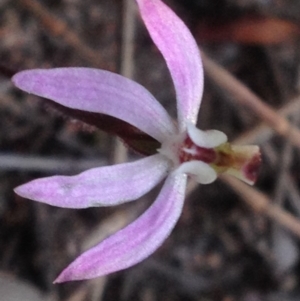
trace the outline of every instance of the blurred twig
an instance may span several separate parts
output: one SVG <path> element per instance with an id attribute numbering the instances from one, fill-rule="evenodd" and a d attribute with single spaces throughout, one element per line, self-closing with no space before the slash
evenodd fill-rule
<path id="1" fill-rule="evenodd" d="M 73 294 L 63 301 L 82 301 L 87 299 L 89 288 L 86 284 L 85 282 L 84 284 L 83 284 L 73 292 Z"/>
<path id="2" fill-rule="evenodd" d="M 241 196 L 246 203 L 250 206 L 258 213 L 263 214 L 280 224 L 289 230 L 293 233 L 300 237 L 300 220 L 295 217 L 291 214 L 287 212 L 280 208 L 277 204 L 273 204 L 271 200 L 264 194 L 258 191 L 254 188 L 238 180 L 233 177 L 227 176 L 222 176 L 222 180 L 230 186 L 237 193 Z"/>
<path id="3" fill-rule="evenodd" d="M 249 131 L 243 133 L 236 139 L 234 141 L 235 144 L 260 144 L 260 145 L 264 143 L 268 140 L 274 135 L 274 131 L 267 125 L 263 122 Z M 298 96 L 287 102 L 288 103 L 277 111 L 277 114 L 281 115 L 282 118 L 285 118 L 299 114 L 300 114 L 300 96 Z"/>
<path id="4" fill-rule="evenodd" d="M 295 127 L 289 123 L 286 119 L 281 116 L 272 108 L 266 104 L 256 95 L 248 88 L 227 71 L 222 67 L 209 58 L 206 54 L 202 52 L 203 63 L 207 75 L 213 79 L 216 84 L 225 90 L 233 96 L 236 102 L 252 111 L 255 115 L 262 119 L 265 122 L 275 131 L 280 135 L 291 141 L 292 144 L 300 148 L 300 131 Z"/>
<path id="5" fill-rule="evenodd" d="M 33 171 L 47 173 L 64 173 L 69 174 L 92 168 L 96 166 L 101 166 L 107 163 L 105 160 L 85 160 L 58 158 L 32 156 L 28 156 L 15 154 L 6 154 L 0 153 L 0 171 L 11 171 L 15 170 L 24 171 Z"/>
<path id="6" fill-rule="evenodd" d="M 122 30 L 121 53 L 120 71 L 122 75 L 128 78 L 133 78 L 133 70 L 134 66 L 133 62 L 134 48 L 135 19 L 135 3 L 131 0 L 124 0 L 123 3 Z M 127 161 L 127 149 L 119 139 L 115 139 L 115 144 L 113 156 L 113 163 L 119 163 Z"/>
<path id="7" fill-rule="evenodd" d="M 77 34 L 69 25 L 59 18 L 51 13 L 40 1 L 32 0 L 17 0 L 21 5 L 36 17 L 36 18 L 44 28 L 51 36 L 62 39 L 64 42 L 74 48 L 79 55 L 94 66 L 103 68 L 108 70 L 112 68 L 105 62 L 101 58 L 99 51 L 93 49 L 87 45 L 81 39 Z"/>

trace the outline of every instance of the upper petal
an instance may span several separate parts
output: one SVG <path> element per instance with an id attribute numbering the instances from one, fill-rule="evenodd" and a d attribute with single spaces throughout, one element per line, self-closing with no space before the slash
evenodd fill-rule
<path id="1" fill-rule="evenodd" d="M 227 142 L 227 136 L 223 132 L 216 130 L 209 130 L 203 131 L 197 128 L 196 128 L 194 124 L 188 123 L 187 126 L 187 131 L 189 136 L 193 142 L 197 145 L 201 147 L 208 148 L 214 148 L 226 142 Z"/>
<path id="2" fill-rule="evenodd" d="M 88 279 L 104 275 L 127 268 L 141 261 L 153 253 L 163 242 L 168 236 L 175 225 L 181 213 L 183 204 L 186 185 L 186 176 L 182 174 L 172 174 L 167 179 L 159 195 L 150 208 L 135 221 L 115 234 L 106 239 L 96 246 L 84 253 L 66 268 L 58 277 L 54 282 L 63 282 L 73 280 L 77 280 Z"/>
<path id="3" fill-rule="evenodd" d="M 174 126 L 167 112 L 147 90 L 136 82 L 114 73 L 102 70 L 87 68 L 54 68 L 56 69 L 43 70 L 39 69 L 23 71 L 17 74 L 13 77 L 13 81 L 16 86 L 24 91 L 48 98 L 64 106 L 74 109 L 105 114 L 110 115 L 123 120 L 135 126 L 159 141 L 164 141 L 170 134 L 174 132 Z"/>
<path id="4" fill-rule="evenodd" d="M 175 173 L 184 173 L 188 175 L 193 177 L 196 182 L 203 184 L 209 184 L 215 181 L 217 177 L 217 174 L 213 168 L 204 162 L 195 160 L 193 161 L 185 162 L 180 165 L 175 171 Z"/>
<path id="5" fill-rule="evenodd" d="M 174 83 L 177 96 L 178 118 L 181 131 L 185 131 L 185 121 L 196 123 L 198 113 L 203 91 L 203 68 L 199 50 L 195 41 L 189 30 L 183 22 L 179 19 L 175 13 L 160 0 L 136 0 L 139 6 L 142 17 L 149 32 L 154 42 L 164 57 L 169 69 Z"/>
<path id="6" fill-rule="evenodd" d="M 93 206 L 109 206 L 122 203 L 136 199 L 148 192 L 166 176 L 169 164 L 162 155 L 158 154 L 131 163 L 127 163 L 91 169 L 79 174 L 75 176 L 56 176 L 38 179 L 20 186 L 15 189 L 16 193 L 23 197 L 55 206 L 70 208 L 85 208 Z"/>

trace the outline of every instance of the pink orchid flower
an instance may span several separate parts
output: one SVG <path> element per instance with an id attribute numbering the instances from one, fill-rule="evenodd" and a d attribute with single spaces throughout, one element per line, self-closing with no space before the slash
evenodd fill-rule
<path id="1" fill-rule="evenodd" d="M 81 255 L 59 275 L 55 282 L 88 279 L 101 276 L 133 266 L 152 254 L 170 234 L 181 214 L 185 196 L 185 192 L 188 176 L 192 177 L 200 183 L 206 184 L 214 181 L 219 173 L 227 172 L 251 184 L 255 181 L 260 159 L 258 146 L 238 146 L 230 145 L 225 134 L 217 130 L 201 131 L 195 127 L 203 90 L 203 70 L 199 50 L 195 41 L 184 23 L 160 0 L 136 0 L 143 20 L 153 40 L 165 59 L 171 74 L 176 92 L 178 116 L 178 124 L 175 124 L 161 105 L 147 90 L 137 83 L 121 76 L 107 71 L 85 68 L 62 68 L 46 70 L 31 70 L 20 72 L 13 77 L 14 84 L 20 89 L 49 99 L 65 107 L 77 110 L 105 114 L 122 120 L 139 129 L 157 140 L 162 145 L 155 154 L 134 162 L 90 169 L 75 176 L 56 176 L 34 180 L 15 189 L 16 193 L 23 197 L 55 206 L 71 208 L 85 208 L 93 206 L 111 206 L 131 201 L 144 195 L 165 178 L 165 182 L 157 198 L 152 205 L 135 221 Z"/>

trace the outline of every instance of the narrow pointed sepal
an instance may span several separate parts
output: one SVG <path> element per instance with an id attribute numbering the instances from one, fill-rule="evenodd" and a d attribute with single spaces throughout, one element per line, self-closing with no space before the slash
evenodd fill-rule
<path id="1" fill-rule="evenodd" d="M 71 109 L 96 113 L 105 114 L 122 120 L 141 130 L 160 142 L 165 140 L 171 134 L 175 131 L 174 125 L 170 117 L 166 111 L 150 92 L 136 82 L 117 74 L 103 70 L 88 68 L 74 67 L 72 68 L 67 68 L 39 69 L 27 70 L 17 73 L 12 79 L 15 86 L 22 90 L 51 100 L 61 105 Z"/>
<path id="2" fill-rule="evenodd" d="M 178 120 L 180 131 L 183 132 L 186 130 L 186 122 L 196 123 L 199 109 L 202 98 L 203 88 L 203 69 L 199 49 L 196 42 L 188 28 L 172 10 L 161 0 L 136 0 L 142 17 L 151 37 L 158 48 L 161 52 L 167 64 L 172 77 L 177 97 Z"/>
<path id="3" fill-rule="evenodd" d="M 186 184 L 187 177 L 182 174 L 171 174 L 167 179 L 160 193 L 155 201 L 149 209 L 142 214 L 139 218 L 129 225 L 106 239 L 99 244 L 84 253 L 68 266 L 58 277 L 54 283 L 59 283 L 68 281 L 88 279 L 106 275 L 133 266 L 149 256 L 160 246 L 169 235 L 178 220 L 181 213 L 184 201 Z"/>
<path id="4" fill-rule="evenodd" d="M 55 206 L 67 208 L 86 208 L 96 206 L 112 206 L 134 200 L 145 194 L 166 177 L 169 167 L 169 163 L 159 153 L 136 161 L 110 166 L 99 167 L 91 169 L 74 176 L 55 176 L 38 179 L 32 181 L 15 188 L 15 192 L 22 197 Z"/>

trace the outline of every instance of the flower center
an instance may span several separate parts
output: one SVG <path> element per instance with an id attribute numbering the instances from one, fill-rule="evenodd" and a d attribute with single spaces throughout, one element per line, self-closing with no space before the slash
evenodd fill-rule
<path id="1" fill-rule="evenodd" d="M 194 125 L 188 125 L 187 132 L 173 136 L 162 144 L 161 148 L 158 151 L 172 161 L 174 167 L 178 172 L 182 172 L 196 177 L 198 182 L 203 183 L 209 183 L 215 180 L 218 174 L 227 173 L 232 175 L 252 185 L 256 180 L 261 161 L 260 149 L 256 146 L 246 146 L 232 145 L 228 143 L 226 135 L 221 132 L 215 130 L 205 131 L 198 130 Z"/>
<path id="2" fill-rule="evenodd" d="M 201 161 L 206 163 L 209 164 L 213 163 L 216 159 L 217 155 L 216 151 L 212 148 L 206 148 L 198 146 L 194 143 L 188 135 L 187 135 L 183 143 L 179 148 L 178 153 L 179 162 L 182 163 L 194 160 Z"/>

